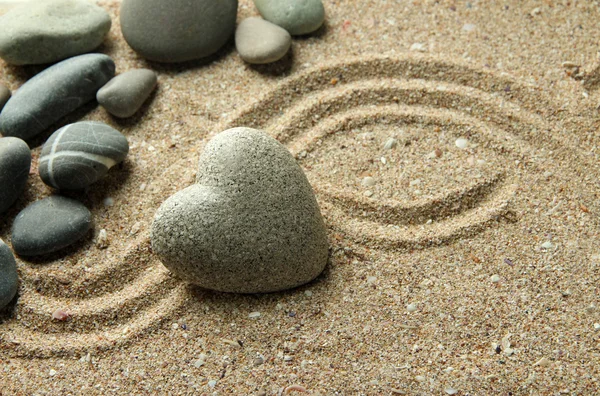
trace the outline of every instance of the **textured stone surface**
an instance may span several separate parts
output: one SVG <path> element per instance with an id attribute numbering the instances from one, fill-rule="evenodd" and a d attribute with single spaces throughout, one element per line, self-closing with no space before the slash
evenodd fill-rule
<path id="1" fill-rule="evenodd" d="M 262 64 L 274 62 L 280 59 L 286 54 L 290 47 L 291 43 L 291 36 L 286 30 L 272 23 L 261 18 L 251 17 L 242 21 L 238 26 L 236 30 L 235 37 L 236 48 L 241 57 L 247 62 L 255 64 Z"/>
<path id="2" fill-rule="evenodd" d="M 242 293 L 271 292 L 295 287 L 310 281 L 320 274 L 327 262 L 328 246 L 325 226 L 312 189 L 303 172 L 287 149 L 274 139 L 260 131 L 247 128 L 234 128 L 221 133 L 209 142 L 200 158 L 197 183 L 177 193 L 164 202 L 157 212 L 151 228 L 152 247 L 165 266 L 181 278 L 205 288 L 221 291 Z"/>
<path id="3" fill-rule="evenodd" d="M 41 255 L 57 251 L 72 244 L 84 236 L 91 227 L 91 213 L 84 205 L 72 199 L 56 195 L 45 198 L 30 205 L 20 212 L 13 223 L 12 234 L 12 243 L 14 251 L 19 255 L 26 256 Z"/>
<path id="4" fill-rule="evenodd" d="M 96 93 L 97 100 L 108 112 L 117 117 L 125 118 L 133 115 L 142 105 L 157 85 L 157 76 L 154 71 L 146 69 L 134 69 L 119 75 L 113 78 Z"/>
<path id="5" fill-rule="evenodd" d="M 121 27 L 124 38 L 134 50 L 147 59 L 162 62 L 178 62 L 202 58 L 214 53 L 225 44 L 234 31 L 238 4 L 237 0 L 172 0 L 168 1 L 160 0 L 123 0 L 120 12 Z"/>
<path id="6" fill-rule="evenodd" d="M 6 211 L 19 197 L 25 188 L 30 169 L 31 161 L 31 152 L 28 146 L 22 139 L 11 137 L 0 138 L 0 214 Z"/>
<path id="7" fill-rule="evenodd" d="M 105 124 L 98 122 L 85 121 L 67 125 L 55 132 L 44 145 L 39 160 L 39 172 L 42 179 L 47 185 L 60 189 L 83 189 L 106 175 L 110 168 L 124 159 L 128 152 L 129 148 L 127 140 L 120 132 Z"/>
<path id="8" fill-rule="evenodd" d="M 70 113 L 82 105 L 94 99 L 98 90 L 114 76 L 115 65 L 111 58 L 102 54 L 87 54 L 71 58 L 58 63 L 43 71 L 29 80 L 16 91 L 6 104 L 0 116 L 0 131 L 5 136 L 13 136 L 26 140 L 40 133 L 64 116 Z"/>
<path id="9" fill-rule="evenodd" d="M 325 17 L 325 11 L 321 0 L 254 0 L 255 5 L 259 11 L 263 18 L 285 29 L 292 35 L 301 35 L 310 33 L 315 31 L 323 24 Z"/>
<path id="10" fill-rule="evenodd" d="M 91 51 L 100 45 L 111 26 L 111 18 L 105 10 L 91 2 L 86 0 L 44 0 L 29 2 L 16 7 L 0 17 L 0 56 L 8 63 L 19 65 L 52 63 L 70 57 Z"/>
<path id="11" fill-rule="evenodd" d="M 1 112 L 4 106 L 11 96 L 11 93 L 9 89 L 5 86 L 1 84 L 0 85 L 0 112 Z"/>
<path id="12" fill-rule="evenodd" d="M 0 239 L 0 310 L 4 308 L 15 296 L 18 290 L 18 277 L 15 258 L 12 252 L 2 239 Z"/>

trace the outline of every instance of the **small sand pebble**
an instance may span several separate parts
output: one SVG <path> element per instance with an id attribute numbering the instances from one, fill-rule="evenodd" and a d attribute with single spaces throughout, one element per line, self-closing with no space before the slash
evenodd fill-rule
<path id="1" fill-rule="evenodd" d="M 261 315 L 261 313 L 259 312 L 252 312 L 250 313 L 249 313 L 248 317 L 253 319 L 256 318 L 260 317 Z"/>
<path id="2" fill-rule="evenodd" d="M 364 192 L 364 196 L 369 197 L 373 196 L 373 192 L 369 190 L 368 190 Z"/>
<path id="3" fill-rule="evenodd" d="M 500 280 L 500 276 L 496 274 L 491 276 L 491 281 L 494 283 L 498 283 Z"/>
<path id="4" fill-rule="evenodd" d="M 207 385 L 212 388 L 214 388 L 216 386 L 217 382 L 216 380 L 210 380 Z"/>
<path id="5" fill-rule="evenodd" d="M 534 364 L 534 366 L 538 366 L 545 367 L 550 365 L 552 363 L 546 357 L 542 357 L 541 359 Z"/>
<path id="6" fill-rule="evenodd" d="M 302 386 L 298 385 L 292 385 L 284 389 L 284 394 L 288 394 L 292 392 L 296 392 L 307 393 L 308 391 L 307 389 Z"/>
<path id="7" fill-rule="evenodd" d="M 57 373 L 57 371 L 53 369 L 52 368 L 49 372 L 49 376 L 55 376 Z"/>
<path id="8" fill-rule="evenodd" d="M 398 143 L 398 140 L 394 138 L 390 138 L 385 142 L 384 147 L 385 150 L 390 150 L 396 147 Z"/>
<path id="9" fill-rule="evenodd" d="M 600 323 L 594 323 L 594 329 L 595 331 L 599 331 L 600 329 Z"/>
<path id="10" fill-rule="evenodd" d="M 408 304 L 407 307 L 407 311 L 410 312 L 416 312 L 417 310 L 417 306 L 414 304 Z"/>
<path id="11" fill-rule="evenodd" d="M 550 249 L 554 247 L 553 243 L 549 241 L 544 242 L 541 246 L 544 249 Z"/>
<path id="12" fill-rule="evenodd" d="M 112 197 L 108 197 L 103 200 L 104 207 L 112 207 L 114 204 L 114 199 Z"/>
<path id="13" fill-rule="evenodd" d="M 372 177 L 368 176 L 364 178 L 363 179 L 361 183 L 361 184 L 366 187 L 371 187 L 375 185 L 375 179 Z"/>
<path id="14" fill-rule="evenodd" d="M 450 395 L 454 395 L 458 393 L 458 390 L 457 390 L 453 388 L 449 387 L 444 390 L 446 394 Z"/>
<path id="15" fill-rule="evenodd" d="M 109 244 L 107 233 L 105 229 L 101 229 L 98 234 L 96 242 L 98 248 L 103 249 L 107 248 Z"/>
<path id="16" fill-rule="evenodd" d="M 66 321 L 70 316 L 70 314 L 66 311 L 62 309 L 58 309 L 52 314 L 52 318 L 59 321 Z"/>
<path id="17" fill-rule="evenodd" d="M 460 138 L 455 141 L 456 148 L 457 147 L 463 149 L 467 148 L 468 144 L 468 142 L 467 140 L 463 138 Z"/>

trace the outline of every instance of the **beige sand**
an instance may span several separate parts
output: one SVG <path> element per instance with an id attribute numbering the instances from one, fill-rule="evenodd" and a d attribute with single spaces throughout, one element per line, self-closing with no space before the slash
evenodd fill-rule
<path id="1" fill-rule="evenodd" d="M 311 394 L 456 394 L 460 395 L 589 394 L 597 393 L 600 362 L 598 291 L 600 273 L 598 178 L 598 112 L 600 77 L 597 67 L 599 5 L 596 1 L 326 1 L 327 26 L 313 37 L 294 39 L 293 54 L 275 65 L 254 67 L 243 63 L 231 45 L 210 62 L 181 65 L 150 64 L 137 57 L 121 38 L 117 3 L 102 3 L 114 16 L 114 25 L 102 51 L 114 57 L 119 73 L 135 67 L 151 67 L 159 72 L 159 89 L 141 113 L 126 122 L 114 119 L 92 104 L 55 127 L 80 119 L 104 121 L 124 132 L 132 147 L 128 160 L 86 193 L 72 194 L 93 210 L 96 233 L 66 252 L 44 259 L 18 261 L 21 285 L 17 306 L 0 323 L 0 394 L 84 394 L 280 394 L 305 388 Z M 262 128 L 289 146 L 313 184 L 330 232 L 331 259 L 324 274 L 308 286 L 280 294 L 243 296 L 204 292 L 172 278 L 151 253 L 147 233 L 156 208 L 171 194 L 193 182 L 197 158 L 209 136 L 237 124 Z M 27 192 L 0 223 L 0 236 L 9 242 L 12 219 L 27 204 L 51 193 L 36 173 L 37 146 Z M 0 80 L 15 89 L 38 69 L 12 68 L 0 62 Z M 257 14 L 249 0 L 241 1 L 239 18 Z M 106 230 L 110 245 L 103 250 L 96 239 L 100 229 Z M 58 308 L 72 315 L 65 323 L 51 319 Z M 399 144 L 389 151 L 382 147 L 393 136 Z M 376 184 L 365 188 L 361 183 L 365 176 L 373 177 Z M 460 137 L 468 142 L 463 150 L 455 145 Z"/>

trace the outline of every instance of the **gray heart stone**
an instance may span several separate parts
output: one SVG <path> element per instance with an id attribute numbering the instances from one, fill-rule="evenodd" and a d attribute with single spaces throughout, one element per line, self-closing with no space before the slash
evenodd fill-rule
<path id="1" fill-rule="evenodd" d="M 111 58 L 102 54 L 86 54 L 67 59 L 44 70 L 29 80 L 18 89 L 8 101 L 0 114 L 0 131 L 5 136 L 13 136 L 26 140 L 42 132 L 59 119 L 95 98 L 97 91 L 113 77 L 115 72 L 115 64 Z"/>
<path id="2" fill-rule="evenodd" d="M 92 220 L 90 211 L 82 204 L 75 200 L 61 196 L 54 195 L 33 203 L 20 212 L 14 221 L 12 229 L 12 245 L 15 252 L 20 255 L 25 256 L 41 255 L 57 251 L 70 245 L 83 237 L 91 227 Z"/>
<path id="3" fill-rule="evenodd" d="M 4 308 L 14 297 L 18 290 L 18 277 L 15 258 L 9 247 L 0 238 L 0 310 Z"/>
<path id="4" fill-rule="evenodd" d="M 150 60 L 162 62 L 179 62 L 202 58 L 212 54 L 222 47 L 231 36 L 235 28 L 238 0 L 122 0 L 120 14 L 121 27 L 124 38 L 131 47 L 142 56 Z"/>
<path id="5" fill-rule="evenodd" d="M 19 65 L 52 63 L 70 57 L 91 51 L 100 45 L 111 26 L 111 19 L 107 12 L 102 8 L 87 0 L 42 0 L 19 5 L 0 17 L 0 57 L 10 64 Z"/>
<path id="6" fill-rule="evenodd" d="M 76 190 L 85 188 L 105 176 L 111 167 L 122 161 L 127 155 L 129 148 L 128 142 L 124 135 L 104 123 L 89 121 L 85 121 L 67 125 L 52 134 L 43 147 L 39 160 L 39 171 L 41 179 L 48 185 L 58 189 Z"/>
<path id="7" fill-rule="evenodd" d="M 21 139 L 10 137 L 5 138 L 0 138 L 0 214 L 6 211 L 19 197 L 25 188 L 30 169 L 31 161 L 31 152 L 28 145 Z"/>
<path id="8" fill-rule="evenodd" d="M 326 229 L 312 189 L 302 170 L 285 147 L 261 131 L 248 128 L 235 128 L 220 133 L 209 142 L 200 158 L 197 183 L 177 193 L 165 201 L 157 211 L 151 229 L 152 248 L 164 265 L 182 279 L 205 288 L 219 291 L 245 293 L 272 292 L 292 288 L 311 281 L 321 273 L 327 263 L 328 249 Z"/>

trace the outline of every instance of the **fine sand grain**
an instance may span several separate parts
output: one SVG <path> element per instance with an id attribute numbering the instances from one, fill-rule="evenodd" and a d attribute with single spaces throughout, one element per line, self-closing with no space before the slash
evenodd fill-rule
<path id="1" fill-rule="evenodd" d="M 292 53 L 273 65 L 249 66 L 240 59 L 231 43 L 208 62 L 168 65 L 147 62 L 137 56 L 123 40 L 118 23 L 118 2 L 101 3 L 113 16 L 113 26 L 101 50 L 115 59 L 118 74 L 141 66 L 159 72 L 159 86 L 149 102 L 131 120 L 114 119 L 94 103 L 84 107 L 34 141 L 33 164 L 26 194 L 0 220 L 0 237 L 10 244 L 11 221 L 27 204 L 51 194 L 37 174 L 41 143 L 60 126 L 82 119 L 106 122 L 127 136 L 132 150 L 125 161 L 84 193 L 69 193 L 93 211 L 95 232 L 67 251 L 34 260 L 17 259 L 21 282 L 18 301 L 0 319 L 0 391 L 1 395 L 212 394 L 276 395 L 307 390 L 309 394 L 506 395 L 594 394 L 600 377 L 600 313 L 597 309 L 600 278 L 598 120 L 600 73 L 598 63 L 600 4 L 596 1 L 325 1 L 327 24 L 311 37 L 293 38 Z M 314 188 L 328 228 L 331 261 L 318 280 L 293 291 L 264 295 L 229 295 L 199 290 L 172 277 L 151 252 L 148 236 L 153 214 L 166 197 L 194 182 L 197 159 L 208 138 L 233 125 L 262 128 L 285 144 L 299 161 Z M 0 81 L 14 90 L 42 68 L 13 68 L 0 61 Z M 238 20 L 257 14 L 250 0 L 241 1 Z M 393 137 L 395 147 L 383 147 Z"/>

